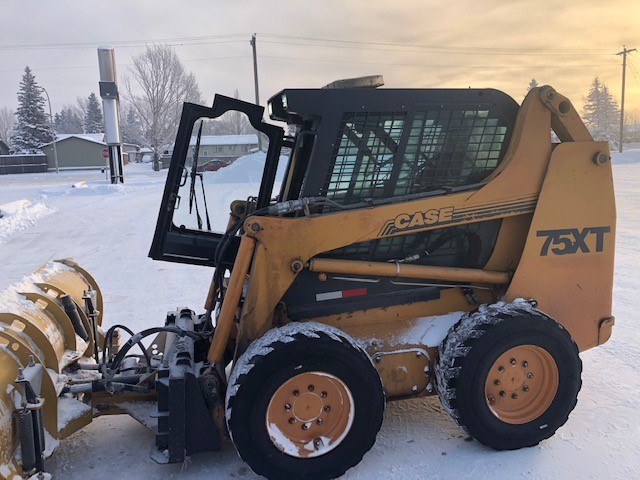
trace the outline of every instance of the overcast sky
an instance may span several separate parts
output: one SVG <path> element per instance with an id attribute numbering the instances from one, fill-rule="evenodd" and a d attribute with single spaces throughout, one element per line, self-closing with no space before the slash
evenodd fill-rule
<path id="1" fill-rule="evenodd" d="M 254 100 L 250 34 L 257 33 L 261 103 L 279 90 L 288 87 L 319 87 L 335 79 L 383 73 L 388 87 L 491 87 L 504 90 L 520 102 L 532 77 L 541 84 L 550 84 L 580 107 L 596 74 L 620 101 L 621 81 L 621 57 L 615 55 L 625 43 L 629 48 L 640 47 L 640 0 L 479 0 L 423 1 L 334 0 L 315 1 L 237 0 L 233 2 L 208 0 L 171 1 L 159 0 L 48 0 L 0 0 L 0 105 L 16 109 L 18 87 L 25 65 L 31 66 L 38 83 L 49 91 L 54 111 L 98 89 L 97 45 L 115 45 L 119 77 L 126 75 L 132 57 L 145 49 L 145 43 L 171 43 L 188 70 L 193 72 L 208 103 L 216 92 L 232 96 L 237 87 L 243 99 Z M 640 56 L 636 51 L 628 57 L 626 110 L 640 109 Z"/>

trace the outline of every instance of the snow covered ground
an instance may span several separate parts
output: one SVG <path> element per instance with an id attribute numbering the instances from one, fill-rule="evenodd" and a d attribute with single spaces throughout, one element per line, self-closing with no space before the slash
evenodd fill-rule
<path id="1" fill-rule="evenodd" d="M 640 149 L 614 155 L 614 171 L 619 215 L 614 302 L 615 327 L 613 337 L 607 344 L 581 354 L 584 364 L 583 385 L 577 407 L 564 427 L 552 438 L 535 447 L 513 452 L 494 452 L 467 438 L 442 410 L 436 398 L 389 403 L 376 445 L 360 464 L 345 475 L 345 479 L 483 479 L 487 478 L 572 479 L 640 479 L 640 322 L 636 308 L 640 261 Z M 124 323 L 137 330 L 162 323 L 166 311 L 182 305 L 199 309 L 206 294 L 212 270 L 208 268 L 155 262 L 147 257 L 155 225 L 166 172 L 153 172 L 149 164 L 135 164 L 125 167 L 125 186 L 110 186 L 99 172 L 74 172 L 0 176 L 0 205 L 13 204 L 0 224 L 0 291 L 43 263 L 56 258 L 73 257 L 96 277 L 105 296 L 105 324 Z M 93 424 L 64 441 L 46 466 L 57 478 L 72 479 L 132 479 L 257 478 L 228 444 L 220 453 L 198 454 L 182 465 L 157 466 L 148 456 L 154 440 L 152 433 L 127 416 L 99 418 Z M 71 187 L 85 180 L 86 188 Z M 210 208 L 217 201 L 208 197 Z"/>

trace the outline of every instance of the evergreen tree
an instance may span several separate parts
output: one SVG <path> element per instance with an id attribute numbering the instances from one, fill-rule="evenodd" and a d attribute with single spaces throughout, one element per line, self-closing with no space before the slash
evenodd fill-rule
<path id="1" fill-rule="evenodd" d="M 102 113 L 99 102 L 94 92 L 88 96 L 88 101 L 84 119 L 84 133 L 104 133 Z"/>
<path id="2" fill-rule="evenodd" d="M 598 77 L 595 77 L 593 81 L 583 109 L 583 116 L 585 123 L 595 140 L 608 141 L 617 146 L 618 139 L 617 129 L 620 113 L 617 102 L 605 84 L 599 81 Z"/>
<path id="3" fill-rule="evenodd" d="M 54 126 L 56 133 L 63 134 L 74 134 L 83 133 L 83 120 L 72 106 L 65 105 L 62 110 L 54 115 Z"/>
<path id="4" fill-rule="evenodd" d="M 20 88 L 18 95 L 19 106 L 16 112 L 17 120 L 12 138 L 12 146 L 16 151 L 37 149 L 41 145 L 52 141 L 53 137 L 48 119 L 44 109 L 45 101 L 42 88 L 37 84 L 30 68 L 27 66 L 24 74 L 20 83 Z"/>
<path id="5" fill-rule="evenodd" d="M 534 79 L 536 78 L 532 78 L 528 85 L 527 92 L 527 94 L 530 90 L 539 86 L 538 82 Z"/>

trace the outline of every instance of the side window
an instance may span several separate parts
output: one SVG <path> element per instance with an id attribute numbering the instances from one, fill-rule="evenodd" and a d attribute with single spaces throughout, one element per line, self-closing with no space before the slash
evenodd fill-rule
<path id="1" fill-rule="evenodd" d="M 321 194 L 344 205 L 359 203 L 369 199 L 375 200 L 424 193 L 449 187 L 460 187 L 481 182 L 495 169 L 502 158 L 508 145 L 506 119 L 491 105 L 477 105 L 472 108 L 463 106 L 439 106 L 433 109 L 414 112 L 412 120 L 407 119 L 407 112 L 383 112 L 345 113 L 338 132 L 327 176 Z"/>
<path id="2" fill-rule="evenodd" d="M 377 199 L 384 198 L 388 182 L 392 176 L 395 156 L 398 151 L 404 125 L 406 113 L 348 113 L 344 115 L 332 157 L 332 162 L 322 195 L 346 205 L 362 202 L 367 198 Z"/>
<path id="3" fill-rule="evenodd" d="M 492 114 L 488 109 L 472 109 L 442 110 L 417 112 L 414 118 L 403 161 L 393 195 L 399 196 L 431 191 L 447 187 L 456 187 L 478 183 L 488 176 L 497 166 L 504 149 L 507 126 L 500 117 Z"/>

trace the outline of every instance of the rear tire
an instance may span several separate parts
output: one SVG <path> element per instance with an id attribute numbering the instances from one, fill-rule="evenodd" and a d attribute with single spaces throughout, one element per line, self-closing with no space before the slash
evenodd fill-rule
<path id="1" fill-rule="evenodd" d="M 258 474 L 271 479 L 327 479 L 339 477 L 348 469 L 359 463 L 363 456 L 373 445 L 382 422 L 385 400 L 380 378 L 367 353 L 342 331 L 325 325 L 311 322 L 307 323 L 293 323 L 270 331 L 252 344 L 238 360 L 231 375 L 227 395 L 227 425 L 234 444 L 241 458 Z"/>
<path id="2" fill-rule="evenodd" d="M 437 367 L 437 389 L 443 405 L 454 420 L 474 438 L 483 444 L 498 450 L 511 450 L 535 445 L 554 434 L 567 420 L 576 403 L 581 384 L 582 365 L 577 347 L 566 330 L 552 319 L 522 302 L 481 307 L 478 311 L 465 315 L 450 331 L 440 347 L 440 355 Z"/>

